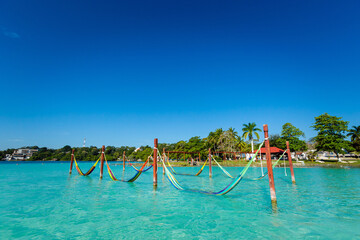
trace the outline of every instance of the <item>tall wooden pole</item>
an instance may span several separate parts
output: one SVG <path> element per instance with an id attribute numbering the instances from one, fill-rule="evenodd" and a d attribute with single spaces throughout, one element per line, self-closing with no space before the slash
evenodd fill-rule
<path id="1" fill-rule="evenodd" d="M 211 154 L 211 150 L 209 147 L 209 157 L 208 155 L 209 161 L 209 176 L 211 179 L 212 175 L 212 161 Z"/>
<path id="2" fill-rule="evenodd" d="M 75 149 L 72 149 L 71 160 L 69 174 L 72 174 L 72 171 L 74 159 L 74 153 Z"/>
<path id="3" fill-rule="evenodd" d="M 292 183 L 294 184 L 296 183 L 295 180 L 294 172 L 293 167 L 292 161 L 291 154 L 289 146 L 289 142 L 287 141 L 286 140 L 287 151 L 288 159 L 291 173 Z"/>
<path id="4" fill-rule="evenodd" d="M 165 148 L 163 148 L 163 159 L 165 162 L 166 155 Z M 163 175 L 165 175 L 165 168 L 163 165 Z"/>
<path id="5" fill-rule="evenodd" d="M 103 173 L 104 159 L 105 146 L 103 144 L 102 149 L 101 158 L 100 173 L 100 177 L 102 180 L 103 176 Z"/>
<path id="6" fill-rule="evenodd" d="M 158 140 L 156 137 L 154 140 L 154 147 L 153 164 L 153 185 L 156 186 L 157 186 L 157 154 L 158 148 L 157 150 L 158 144 Z"/>
<path id="7" fill-rule="evenodd" d="M 268 125 L 266 124 L 263 125 L 265 141 L 266 155 L 267 168 L 268 172 L 269 183 L 270 189 L 271 201 L 276 203 L 277 202 L 275 189 L 275 185 L 273 175 L 272 163 L 271 158 L 270 146 L 268 136 Z"/>
<path id="8" fill-rule="evenodd" d="M 126 153 L 127 152 L 123 151 L 123 171 L 125 171 L 125 163 L 126 157 Z"/>

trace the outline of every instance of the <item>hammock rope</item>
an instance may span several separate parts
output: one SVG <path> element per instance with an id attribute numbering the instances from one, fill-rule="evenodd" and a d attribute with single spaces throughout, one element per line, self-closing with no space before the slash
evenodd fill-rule
<path id="1" fill-rule="evenodd" d="M 231 178 L 235 178 L 221 166 L 211 154 L 212 159 L 215 161 L 215 162 L 226 175 Z"/>
<path id="2" fill-rule="evenodd" d="M 167 160 L 168 167 L 169 166 L 172 173 L 176 175 L 191 176 L 199 176 L 202 172 L 204 168 L 205 167 L 208 160 L 207 158 L 200 170 L 195 174 L 189 174 L 181 173 L 177 173 L 171 165 L 169 160 L 165 155 L 165 159 Z"/>
<path id="3" fill-rule="evenodd" d="M 134 170 L 139 171 L 141 171 L 135 167 L 129 160 L 127 160 L 130 165 Z M 143 170 L 142 171 L 142 172 L 146 172 L 147 171 L 153 167 L 153 165 L 150 165 L 150 166 Z M 151 157 L 151 155 L 150 155 L 147 160 L 148 161 Z"/>
<path id="4" fill-rule="evenodd" d="M 180 184 L 167 168 L 164 160 L 159 154 L 159 156 L 163 166 L 165 169 L 166 176 L 169 181 L 176 189 L 186 191 L 194 192 L 212 195 L 224 195 L 228 193 L 236 187 L 243 178 L 250 166 L 253 162 L 260 149 L 264 143 L 265 142 L 262 142 L 259 148 L 245 167 L 239 174 L 238 177 L 231 182 L 223 189 L 219 191 L 215 192 L 198 190 L 190 189 L 186 189 L 180 185 Z"/>
<path id="5" fill-rule="evenodd" d="M 286 152 L 284 150 L 284 152 L 280 157 L 272 166 L 273 169 L 283 157 L 284 156 Z M 251 179 L 252 180 L 260 180 L 265 177 L 268 173 L 267 171 L 265 174 L 260 177 Z M 285 163 L 285 158 L 284 160 L 284 165 Z"/>
<path id="6" fill-rule="evenodd" d="M 76 169 L 79 174 L 79 175 L 83 176 L 87 176 L 91 174 L 95 168 L 99 161 L 101 157 L 101 154 L 100 157 L 98 159 L 90 169 L 85 173 L 83 173 L 83 172 L 80 168 L 76 160 L 75 155 L 73 155 Z"/>
<path id="7" fill-rule="evenodd" d="M 140 176 L 148 161 L 149 161 L 149 157 L 146 161 L 142 166 L 140 169 L 141 170 L 136 170 L 137 172 L 133 177 L 127 180 L 119 179 L 116 178 L 107 161 L 106 157 L 105 155 L 105 160 L 107 167 L 108 172 L 110 177 L 113 181 L 132 182 L 136 181 Z"/>

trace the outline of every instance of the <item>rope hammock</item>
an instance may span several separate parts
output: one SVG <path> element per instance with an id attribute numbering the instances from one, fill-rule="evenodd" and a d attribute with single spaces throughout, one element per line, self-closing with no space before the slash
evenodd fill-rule
<path id="1" fill-rule="evenodd" d="M 223 189 L 217 192 L 205 191 L 190 189 L 186 189 L 180 185 L 180 184 L 167 168 L 164 159 L 162 159 L 160 154 L 159 156 L 162 162 L 162 164 L 165 169 L 166 176 L 171 184 L 177 189 L 180 190 L 186 191 L 195 192 L 212 195 L 224 195 L 228 193 L 236 187 L 243 178 L 243 177 L 253 162 L 260 149 L 264 143 L 265 142 L 262 142 L 259 147 L 259 148 L 251 159 L 245 167 L 240 173 L 236 179 L 235 179 L 231 182 Z"/>
<path id="2" fill-rule="evenodd" d="M 101 155 L 98 159 L 90 169 L 85 173 L 83 173 L 78 164 L 76 160 L 75 155 L 73 155 L 76 169 L 78 171 L 79 175 L 86 176 L 90 175 L 93 171 L 98 163 L 101 157 Z"/>
<path id="3" fill-rule="evenodd" d="M 135 167 L 129 160 L 127 160 L 131 167 L 134 167 L 132 168 L 136 170 L 137 171 L 141 171 Z M 142 171 L 142 172 L 146 172 L 147 171 L 153 167 L 153 165 L 150 165 L 150 166 L 143 170 Z M 148 161 L 150 159 L 151 155 L 150 155 L 147 160 Z"/>
<path id="4" fill-rule="evenodd" d="M 284 151 L 282 155 L 280 157 L 272 166 L 273 169 L 283 157 L 285 155 L 286 151 Z M 252 180 L 260 180 L 265 177 L 268 173 L 267 171 L 266 173 L 261 176 L 260 177 L 251 179 Z M 284 160 L 284 165 L 285 163 L 285 158 Z M 284 170 L 286 171 L 286 169 Z M 284 173 L 286 174 L 286 172 Z"/>
<path id="5" fill-rule="evenodd" d="M 140 169 L 141 170 L 136 170 L 137 172 L 133 177 L 127 180 L 119 179 L 116 178 L 107 161 L 106 157 L 105 155 L 105 160 L 107 167 L 108 172 L 110 177 L 113 181 L 132 182 L 136 181 L 139 177 L 143 171 L 143 170 L 148 162 L 149 160 L 149 156 L 146 161 L 142 166 Z"/>
<path id="6" fill-rule="evenodd" d="M 224 169 L 216 160 L 211 154 L 212 159 L 215 161 L 215 162 L 226 175 L 231 178 L 235 178 L 232 176 L 231 175 L 231 174 Z"/>
<path id="7" fill-rule="evenodd" d="M 195 174 L 189 174 L 181 173 L 177 173 L 171 165 L 169 159 L 165 156 L 163 157 L 167 160 L 168 166 L 169 166 L 172 173 L 176 175 L 192 176 L 199 176 L 202 172 L 208 160 L 206 158 L 206 160 L 200 170 Z"/>

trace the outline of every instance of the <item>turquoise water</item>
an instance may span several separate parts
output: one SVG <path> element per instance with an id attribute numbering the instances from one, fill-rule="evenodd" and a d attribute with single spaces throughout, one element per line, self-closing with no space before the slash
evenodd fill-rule
<path id="1" fill-rule="evenodd" d="M 274 168 L 276 190 L 278 201 L 277 210 L 271 207 L 267 177 L 260 181 L 243 180 L 232 192 L 224 196 L 212 196 L 195 193 L 179 191 L 172 187 L 159 170 L 159 180 L 158 187 L 155 191 L 152 184 L 152 170 L 145 173 L 134 183 L 112 182 L 104 167 L 104 179 L 99 181 L 99 167 L 95 169 L 94 173 L 88 177 L 79 176 L 74 168 L 72 176 L 68 175 L 69 163 L 39 163 L 0 163 L 0 239 L 185 239 L 267 239 L 271 238 L 288 239 L 360 239 L 360 169 L 296 168 L 295 173 L 297 184 L 293 186 L 289 175 L 284 177 L 284 168 Z M 224 187 L 230 180 L 218 168 L 214 167 L 212 180 L 208 179 L 208 168 L 199 177 L 177 176 L 179 182 L 191 188 L 206 190 L 217 190 Z M 250 168 L 246 177 L 256 177 L 260 175 L 260 168 Z M 196 173 L 199 168 L 176 168 L 178 172 Z M 122 166 L 111 166 L 117 178 L 122 176 Z M 228 166 L 227 170 L 234 176 L 242 169 Z M 135 173 L 129 166 L 124 177 L 128 178 Z M 91 166 L 91 163 L 79 162 L 84 171 Z"/>

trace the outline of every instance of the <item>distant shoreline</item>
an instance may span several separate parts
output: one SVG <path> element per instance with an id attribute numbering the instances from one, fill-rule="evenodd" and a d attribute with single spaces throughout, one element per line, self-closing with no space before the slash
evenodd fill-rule
<path id="1" fill-rule="evenodd" d="M 346 168 L 344 169 L 351 168 L 360 168 L 360 160 L 354 160 L 353 159 L 354 163 L 340 162 L 326 162 L 322 163 L 316 162 L 306 162 L 303 164 L 298 162 L 294 162 L 293 165 L 294 168 Z M 60 161 L 48 160 L 26 161 L 5 161 L 1 160 L 0 163 L 9 163 L 7 164 L 16 163 L 18 164 L 21 163 L 66 163 L 70 164 L 70 161 Z M 228 160 L 220 163 L 223 167 L 243 167 L 248 163 L 242 160 L 241 162 L 237 161 L 232 161 Z M 197 167 L 201 167 L 204 162 L 200 162 L 199 165 L 191 166 L 187 163 L 179 161 L 180 162 L 171 162 L 171 165 L 175 167 L 191 167 L 195 168 Z M 122 161 L 107 161 L 110 163 L 117 165 L 122 165 Z M 251 167 L 261 167 L 261 165 L 258 161 L 253 163 Z M 276 168 L 284 168 L 283 162 L 279 162 Z M 134 166 L 141 165 L 142 162 L 132 161 L 134 164 Z M 263 167 L 266 168 L 266 163 L 263 159 Z M 78 161 L 81 162 L 94 162 L 92 161 Z M 286 167 L 289 168 L 288 162 L 286 162 Z M 162 168 L 161 163 L 157 167 Z M 210 164 L 206 163 L 207 167 Z M 214 168 L 218 167 L 213 165 Z"/>

